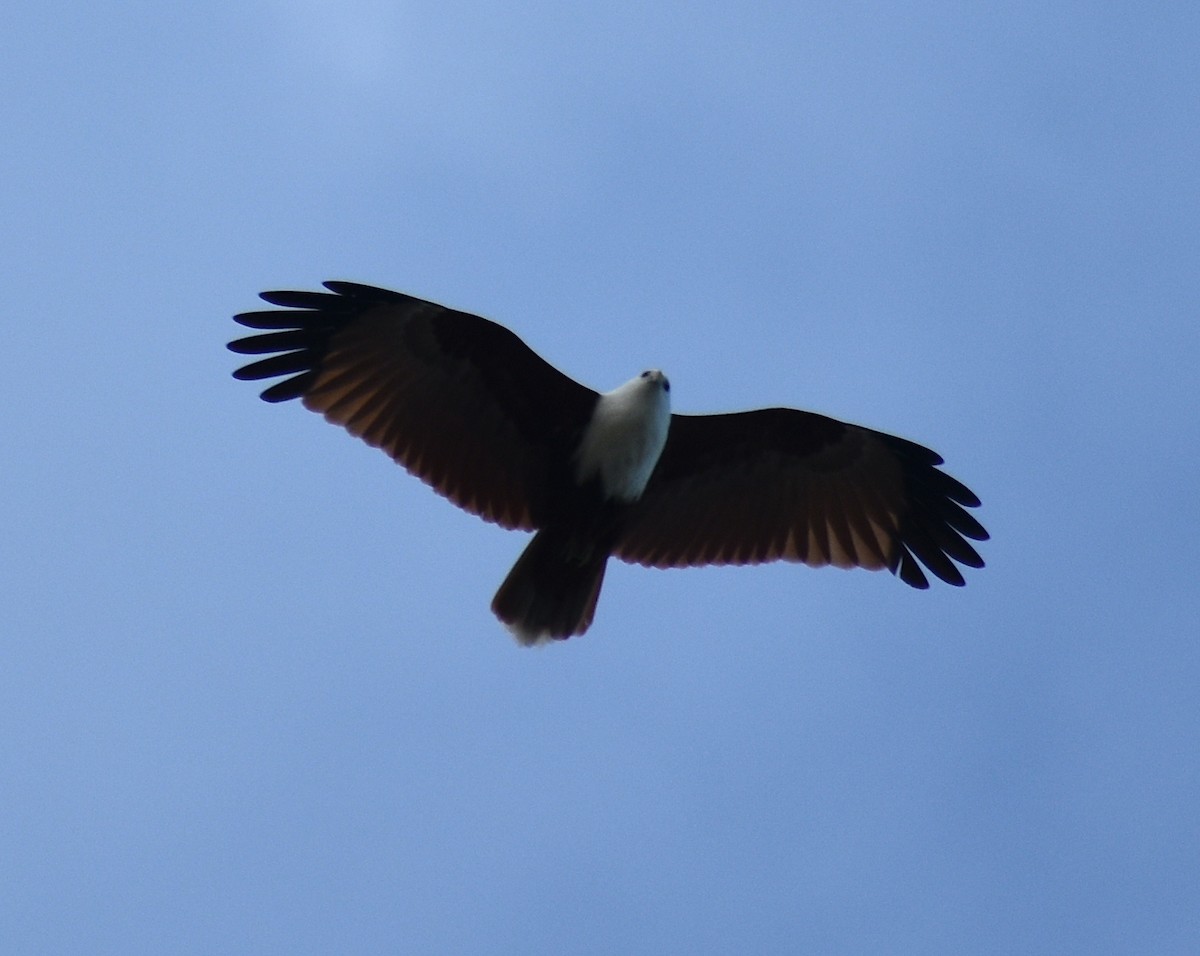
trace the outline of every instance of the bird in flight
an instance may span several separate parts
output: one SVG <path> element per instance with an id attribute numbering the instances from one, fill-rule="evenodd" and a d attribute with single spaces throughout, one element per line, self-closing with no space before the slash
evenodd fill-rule
<path id="1" fill-rule="evenodd" d="M 811 412 L 781 407 L 707 416 L 671 413 L 668 378 L 659 370 L 648 370 L 610 392 L 598 393 L 556 370 L 507 329 L 487 319 L 392 291 L 345 281 L 329 281 L 325 291 L 261 292 L 262 300 L 282 308 L 241 313 L 234 321 L 259 333 L 228 343 L 238 355 L 268 355 L 233 372 L 239 380 L 277 379 L 260 396 L 272 404 L 294 399 L 387 454 L 454 504 L 502 527 L 536 532 L 492 600 L 492 611 L 524 645 L 583 634 L 592 623 L 608 557 L 656 568 L 755 564 L 777 560 L 844 568 L 888 569 L 913 588 L 929 587 L 926 571 L 952 586 L 965 584 L 959 565 L 980 569 L 985 564 L 970 542 L 987 540 L 989 534 L 967 510 L 981 504 L 973 492 L 940 469 L 943 458 L 920 444 Z"/>

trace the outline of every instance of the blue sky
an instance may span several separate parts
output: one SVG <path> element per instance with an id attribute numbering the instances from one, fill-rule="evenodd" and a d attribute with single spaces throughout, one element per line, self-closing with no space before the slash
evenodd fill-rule
<path id="1" fill-rule="evenodd" d="M 1190 3 L 549 4 L 327 2 L 170 5 L 63 0 L 12 10 L 3 35 L 3 259 L 7 271 L 0 642 L 0 934 L 20 953 L 1192 953 L 1200 949 L 1200 651 L 1198 636 L 1200 261 L 1200 15 Z M 592 632 L 541 652 L 518 649 L 489 614 L 488 602 L 524 541 L 452 508 L 386 459 L 296 406 L 268 407 L 232 378 L 231 320 L 263 288 L 312 287 L 326 277 L 374 282 L 494 317 L 581 382 L 609 389 L 649 365 L 668 371 L 677 410 L 714 411 L 783 404 L 820 411 L 931 444 L 983 499 L 988 567 L 962 588 L 913 592 L 889 576 L 794 567 L 657 572 L 613 563 Z"/>

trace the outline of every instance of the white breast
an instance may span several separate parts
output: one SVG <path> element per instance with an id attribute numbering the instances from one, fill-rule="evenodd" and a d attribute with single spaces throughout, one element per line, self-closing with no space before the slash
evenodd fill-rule
<path id="1" fill-rule="evenodd" d="M 653 369 L 610 392 L 601 394 L 591 421 L 584 434 L 576 459 L 576 478 L 581 483 L 598 474 L 606 497 L 632 501 L 640 497 L 665 445 L 670 421 L 670 405 L 667 379 L 662 372 Z"/>

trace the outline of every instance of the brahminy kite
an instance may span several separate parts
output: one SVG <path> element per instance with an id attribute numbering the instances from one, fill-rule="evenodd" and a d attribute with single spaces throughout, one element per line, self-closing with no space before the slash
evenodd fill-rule
<path id="1" fill-rule="evenodd" d="M 951 586 L 965 583 L 957 564 L 979 569 L 985 564 L 970 542 L 989 538 L 981 524 L 964 509 L 980 505 L 976 494 L 938 468 L 944 459 L 920 444 L 810 412 L 780 407 L 709 416 L 671 413 L 668 378 L 652 369 L 609 392 L 598 393 L 556 370 L 506 328 L 480 317 L 403 294 L 351 282 L 329 281 L 325 292 L 270 291 L 260 297 L 279 308 L 235 315 L 238 324 L 264 332 L 228 343 L 237 354 L 270 355 L 234 372 L 241 381 L 285 377 L 261 393 L 268 403 L 295 399 L 384 452 L 458 506 L 502 527 L 536 532 L 492 600 L 492 611 L 526 646 L 582 634 L 591 625 L 609 557 L 657 568 L 787 561 L 891 571 L 914 589 L 929 587 L 924 568 Z"/>

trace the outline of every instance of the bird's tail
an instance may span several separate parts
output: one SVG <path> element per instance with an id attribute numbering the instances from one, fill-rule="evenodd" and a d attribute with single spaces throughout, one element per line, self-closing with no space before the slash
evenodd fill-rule
<path id="1" fill-rule="evenodd" d="M 522 644 L 528 646 L 543 643 L 550 639 L 563 639 L 584 633 L 592 622 L 609 554 L 607 550 L 593 546 L 581 546 L 577 537 L 543 529 L 534 536 L 498 590 L 492 602 L 492 610 Z"/>

